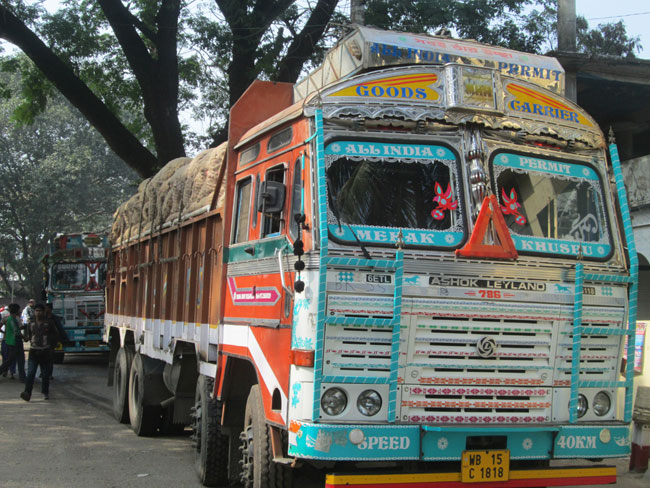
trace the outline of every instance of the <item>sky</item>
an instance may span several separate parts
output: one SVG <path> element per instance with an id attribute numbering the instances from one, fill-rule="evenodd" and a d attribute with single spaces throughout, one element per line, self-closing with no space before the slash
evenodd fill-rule
<path id="1" fill-rule="evenodd" d="M 581 15 L 588 20 L 590 29 L 596 28 L 600 24 L 613 22 L 617 22 L 623 20 L 627 30 L 628 36 L 639 36 L 643 47 L 643 51 L 635 54 L 638 58 L 650 59 L 650 1 L 646 0 L 576 0 L 576 11 L 577 15 Z"/>

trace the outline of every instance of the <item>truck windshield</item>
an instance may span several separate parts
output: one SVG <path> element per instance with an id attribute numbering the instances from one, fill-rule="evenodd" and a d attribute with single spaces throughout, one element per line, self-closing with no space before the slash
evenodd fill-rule
<path id="1" fill-rule="evenodd" d="M 86 266 L 82 263 L 61 263 L 53 265 L 52 270 L 52 288 L 56 290 L 74 290 L 85 289 L 87 279 Z"/>
<path id="2" fill-rule="evenodd" d="M 431 245 L 445 247 L 453 247 L 461 242 L 463 233 L 457 158 L 452 150 L 444 146 L 350 141 L 336 141 L 326 147 L 327 194 L 329 207 L 328 222 L 330 233 L 336 240 L 355 242 L 354 232 L 364 242 L 393 245 L 397 238 L 398 230 L 402 230 L 405 245 Z"/>
<path id="3" fill-rule="evenodd" d="M 600 179 L 596 171 L 586 164 L 539 158 L 531 155 L 502 152 L 493 156 L 493 170 L 502 211 L 518 251 L 523 252 L 576 256 L 581 253 L 586 258 L 603 259 L 609 256 L 612 250 Z"/>

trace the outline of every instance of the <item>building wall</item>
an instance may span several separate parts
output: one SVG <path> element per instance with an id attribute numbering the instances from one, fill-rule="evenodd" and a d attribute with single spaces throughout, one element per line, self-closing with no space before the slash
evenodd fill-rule
<path id="1" fill-rule="evenodd" d="M 650 155 L 626 161 L 621 164 L 627 191 L 635 237 L 635 241 L 640 263 L 637 320 L 650 322 L 650 176 Z M 635 376 L 635 387 L 642 386 L 650 386 L 650 331 L 646 330 L 643 368 L 643 372 Z"/>

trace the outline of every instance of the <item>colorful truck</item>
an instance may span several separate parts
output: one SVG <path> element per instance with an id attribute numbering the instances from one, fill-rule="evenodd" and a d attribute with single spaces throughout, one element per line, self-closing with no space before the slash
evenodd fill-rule
<path id="1" fill-rule="evenodd" d="M 307 472 L 315 486 L 397 487 L 416 486 L 552 486 L 615 483 L 615 467 L 584 462 L 554 467 L 552 460 L 613 458 L 628 456 L 633 374 L 631 362 L 622 370 L 623 339 L 634 336 L 638 264 L 615 143 L 608 146 L 595 120 L 564 96 L 564 70 L 555 59 L 454 39 L 355 27 L 329 53 L 321 66 L 296 85 L 256 81 L 231 109 L 228 143 L 188 159 L 173 160 L 116 213 L 107 281 L 106 339 L 110 339 L 115 416 L 143 436 L 192 426 L 197 474 L 204 485 L 223 486 L 236 481 L 247 487 L 289 486 L 291 478 Z"/>
<path id="2" fill-rule="evenodd" d="M 65 353 L 108 352 L 110 347 L 103 341 L 105 308 L 104 299 L 104 292 L 107 256 L 109 245 L 108 235 L 93 233 L 74 233 L 72 234 L 59 234 L 51 241 L 48 252 L 43 258 L 44 274 L 44 289 L 47 301 L 53 304 L 53 313 L 60 317 L 65 335 L 60 346 L 55 353 L 55 362 L 63 362 Z"/>

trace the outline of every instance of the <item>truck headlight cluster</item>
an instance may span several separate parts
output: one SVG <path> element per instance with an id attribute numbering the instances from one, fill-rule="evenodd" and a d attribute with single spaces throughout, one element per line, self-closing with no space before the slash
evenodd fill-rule
<path id="1" fill-rule="evenodd" d="M 595 415 L 601 417 L 607 415 L 611 409 L 612 403 L 610 395 L 604 391 L 600 391 L 591 399 L 591 409 Z M 577 418 L 583 418 L 590 408 L 589 401 L 584 394 L 579 394 L 577 404 Z"/>
<path id="2" fill-rule="evenodd" d="M 331 387 L 324 392 L 321 398 L 321 407 L 324 413 L 330 416 L 338 416 L 344 413 L 348 405 L 348 396 L 350 392 L 338 387 Z M 381 411 L 383 403 L 381 395 L 376 391 L 371 389 L 367 389 L 358 394 L 356 401 L 357 410 L 362 415 L 366 417 L 371 417 L 376 415 Z M 344 414 L 348 417 L 351 412 Z M 357 393 L 352 392 L 353 395 Z"/>

